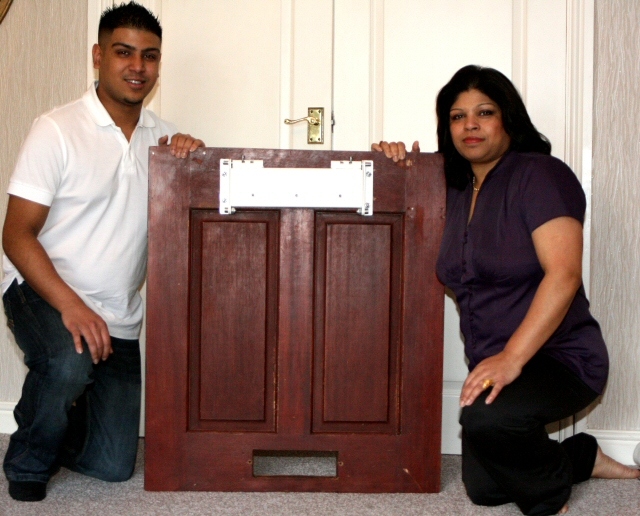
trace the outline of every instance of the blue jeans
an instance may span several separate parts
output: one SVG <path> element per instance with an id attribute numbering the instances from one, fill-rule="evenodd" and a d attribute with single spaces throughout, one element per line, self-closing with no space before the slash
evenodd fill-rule
<path id="1" fill-rule="evenodd" d="M 8 324 L 25 356 L 24 360 L 29 369 L 23 387 L 21 398 L 13 413 L 19 428 L 11 437 L 3 466 L 8 480 L 47 482 L 60 465 L 81 473 L 107 481 L 125 481 L 132 475 L 137 451 L 140 412 L 141 380 L 139 341 L 111 338 L 113 353 L 107 360 L 94 365 L 87 347 L 81 355 L 76 352 L 71 334 L 63 324 L 60 313 L 48 304 L 25 282 L 19 285 L 15 280 L 3 297 Z"/>

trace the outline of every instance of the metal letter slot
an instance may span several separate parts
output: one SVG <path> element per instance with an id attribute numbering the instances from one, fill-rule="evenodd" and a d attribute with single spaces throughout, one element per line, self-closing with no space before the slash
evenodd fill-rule
<path id="1" fill-rule="evenodd" d="M 263 168 L 263 160 L 240 160 L 220 159 L 220 196 L 219 213 L 228 215 L 234 213 L 236 208 L 245 207 L 296 208 L 356 208 L 360 214 L 367 216 L 373 215 L 373 161 L 331 161 L 331 168 Z"/>
<path id="2" fill-rule="evenodd" d="M 320 144 L 324 143 L 323 133 L 324 121 L 324 108 L 308 108 L 308 114 L 309 116 L 293 120 L 288 118 L 284 120 L 284 123 L 289 125 L 304 121 L 308 121 L 308 131 L 307 140 L 309 144 Z"/>

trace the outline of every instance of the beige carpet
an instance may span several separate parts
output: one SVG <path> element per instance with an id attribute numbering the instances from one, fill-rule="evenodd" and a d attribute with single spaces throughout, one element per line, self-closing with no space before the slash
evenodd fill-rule
<path id="1" fill-rule="evenodd" d="M 8 496 L 6 480 L 2 474 L 0 481 L 0 516 L 43 516 L 58 515 L 62 516 L 113 515 L 131 516 L 148 515 L 296 515 L 342 515 L 365 516 L 378 515 L 489 516 L 517 515 L 521 513 L 514 504 L 493 508 L 474 506 L 466 497 L 460 478 L 460 457 L 447 455 L 442 457 L 442 492 L 437 494 L 396 494 L 374 495 L 318 493 L 292 493 L 146 492 L 143 488 L 143 456 L 142 446 L 135 474 L 128 482 L 112 484 L 96 480 L 63 469 L 49 482 L 47 498 L 43 502 L 35 503 L 16 502 Z M 570 503 L 570 516 L 640 516 L 640 482 L 636 480 L 591 480 L 575 487 Z M 0 454 L 3 458 L 8 442 L 8 435 L 0 435 Z"/>

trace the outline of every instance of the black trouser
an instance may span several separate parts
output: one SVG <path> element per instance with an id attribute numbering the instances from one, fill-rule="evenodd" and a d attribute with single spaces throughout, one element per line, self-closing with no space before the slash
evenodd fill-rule
<path id="1" fill-rule="evenodd" d="M 572 485 L 585 480 L 591 476 L 597 452 L 597 441 L 590 435 L 578 434 L 560 443 L 547 437 L 545 425 L 568 417 L 582 410 L 596 398 L 597 394 L 567 368 L 554 359 L 538 354 L 524 367 L 520 376 L 511 384 L 505 387 L 489 406 L 484 402 L 489 391 L 485 391 L 472 405 L 463 409 L 460 420 L 462 427 L 462 478 L 469 496 L 475 504 L 491 506 L 515 502 L 524 514 L 537 516 L 556 514 L 569 499 Z"/>

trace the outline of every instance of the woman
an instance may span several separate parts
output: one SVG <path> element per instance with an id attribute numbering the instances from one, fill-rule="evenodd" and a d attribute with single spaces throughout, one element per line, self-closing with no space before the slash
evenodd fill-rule
<path id="1" fill-rule="evenodd" d="M 460 320 L 470 372 L 461 392 L 462 476 L 469 498 L 478 505 L 496 505 L 515 502 L 524 514 L 545 515 L 566 512 L 572 484 L 594 476 L 610 478 L 636 478 L 640 473 L 604 455 L 591 435 L 578 434 L 560 443 L 549 439 L 544 426 L 583 410 L 603 391 L 608 372 L 608 356 L 598 323 L 590 315 L 582 281 L 582 224 L 586 207 L 585 197 L 577 178 L 565 164 L 550 156 L 551 144 L 534 127 L 513 84 L 500 71 L 468 65 L 457 72 L 437 96 L 438 146 L 444 157 L 447 185 L 447 218 L 437 265 L 438 278 L 454 292 L 460 311 Z M 382 142 L 371 147 L 398 161 L 405 157 L 404 144 Z"/>

